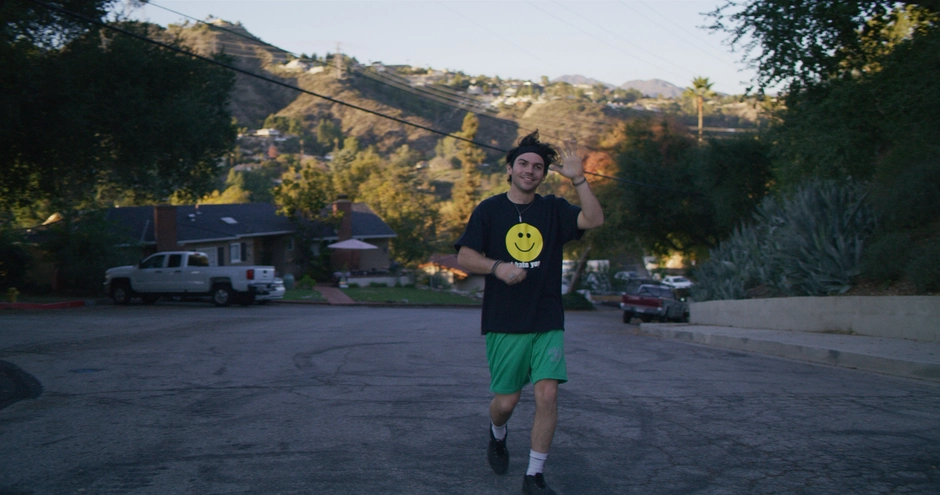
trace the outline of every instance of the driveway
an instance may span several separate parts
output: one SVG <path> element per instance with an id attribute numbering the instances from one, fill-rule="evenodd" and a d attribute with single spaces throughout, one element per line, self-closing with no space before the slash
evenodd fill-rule
<path id="1" fill-rule="evenodd" d="M 526 466 L 533 405 L 529 386 L 509 426 L 510 474 L 493 475 L 485 461 L 488 385 L 483 339 L 479 334 L 479 309 L 427 309 L 275 305 L 245 308 L 215 308 L 205 304 L 159 304 L 155 306 L 102 306 L 50 312 L 3 312 L 0 316 L 0 358 L 34 376 L 42 386 L 42 395 L 0 409 L 0 494 L 130 493 L 501 494 L 518 493 Z M 929 383 L 638 336 L 620 321 L 619 311 L 569 312 L 566 335 L 570 382 L 561 387 L 558 431 L 546 467 L 546 477 L 559 494 L 896 493 L 935 494 L 940 483 L 940 388 Z"/>

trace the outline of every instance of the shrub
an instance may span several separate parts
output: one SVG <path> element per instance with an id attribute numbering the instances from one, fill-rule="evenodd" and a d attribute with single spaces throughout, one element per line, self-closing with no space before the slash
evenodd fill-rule
<path id="1" fill-rule="evenodd" d="M 904 278 L 906 268 L 910 263 L 912 255 L 913 241 L 908 232 L 892 232 L 881 236 L 866 248 L 862 260 L 862 271 L 865 277 L 872 280 L 882 282 L 893 282 Z"/>
<path id="2" fill-rule="evenodd" d="M 752 224 L 739 227 L 732 236 L 710 252 L 710 259 L 700 264 L 693 272 L 698 282 L 692 293 L 694 300 L 740 299 L 754 293 L 795 296 L 814 296 L 843 293 L 850 289 L 854 280 L 860 274 L 862 247 L 875 228 L 874 212 L 866 200 L 867 189 L 851 182 L 840 184 L 830 181 L 810 181 L 796 190 L 792 196 L 782 199 L 767 197 L 759 205 Z"/>
<path id="3" fill-rule="evenodd" d="M 58 279 L 65 291 L 89 295 L 99 294 L 103 287 L 104 273 L 108 268 L 136 263 L 140 252 L 134 239 L 112 222 L 106 220 L 103 211 L 87 211 L 75 214 L 70 218 L 52 225 L 40 245 L 57 267 L 58 271 Z"/>
<path id="4" fill-rule="evenodd" d="M 32 256 L 23 244 L 22 236 L 4 227 L 0 227 L 0 288 L 4 291 L 10 287 L 24 288 L 27 272 L 33 263 Z"/>
<path id="5" fill-rule="evenodd" d="M 932 292 L 940 290 L 940 258 L 940 237 L 936 236 L 917 251 L 906 270 L 907 278 L 914 284 L 918 292 Z"/>
<path id="6" fill-rule="evenodd" d="M 313 289 L 316 285 L 316 280 L 309 275 L 304 275 L 297 285 L 298 288 L 303 289 Z"/>
<path id="7" fill-rule="evenodd" d="M 582 294 L 577 292 L 562 295 L 563 305 L 566 310 L 594 310 L 596 309 L 592 303 Z"/>

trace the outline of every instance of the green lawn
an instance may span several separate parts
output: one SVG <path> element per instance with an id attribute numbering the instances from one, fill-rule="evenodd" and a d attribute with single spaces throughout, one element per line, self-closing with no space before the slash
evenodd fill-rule
<path id="1" fill-rule="evenodd" d="M 327 300 L 317 291 L 308 289 L 292 289 L 286 290 L 283 300 L 314 301 L 323 301 Z"/>
<path id="2" fill-rule="evenodd" d="M 343 289 L 341 290 L 355 301 L 368 302 L 390 302 L 414 304 L 446 304 L 477 305 L 482 304 L 480 300 L 447 292 L 439 292 L 414 288 L 386 287 L 364 287 Z"/>

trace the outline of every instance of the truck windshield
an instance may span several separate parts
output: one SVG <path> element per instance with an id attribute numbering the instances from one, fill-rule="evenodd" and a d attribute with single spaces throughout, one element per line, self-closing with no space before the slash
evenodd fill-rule
<path id="1" fill-rule="evenodd" d="M 207 255 L 201 254 L 190 254 L 188 258 L 188 266 L 207 267 L 209 266 L 209 261 Z"/>

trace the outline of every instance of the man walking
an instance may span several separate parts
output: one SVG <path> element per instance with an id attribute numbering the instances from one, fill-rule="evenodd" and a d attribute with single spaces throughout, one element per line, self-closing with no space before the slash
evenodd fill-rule
<path id="1" fill-rule="evenodd" d="M 473 212 L 464 233 L 456 243 L 459 264 L 472 273 L 487 274 L 482 311 L 482 332 L 485 336 L 493 397 L 489 407 L 491 421 L 487 454 L 490 465 L 498 475 L 508 471 L 507 425 L 526 383 L 533 383 L 536 410 L 532 428 L 529 464 L 523 483 L 523 494 L 554 494 L 544 480 L 543 467 L 557 426 L 557 386 L 567 381 L 563 339 L 564 321 L 561 288 L 562 246 L 568 241 L 580 239 L 585 230 L 603 225 L 603 212 L 584 175 L 582 160 L 570 149 L 566 149 L 558 165 L 559 154 L 552 146 L 539 142 L 537 131 L 526 136 L 507 154 L 506 162 L 510 191 L 483 200 Z M 552 195 L 543 197 L 535 193 L 550 168 L 573 182 L 581 208 Z"/>

